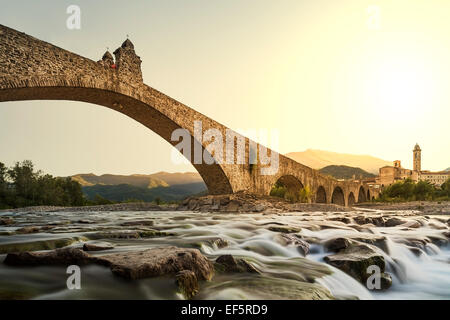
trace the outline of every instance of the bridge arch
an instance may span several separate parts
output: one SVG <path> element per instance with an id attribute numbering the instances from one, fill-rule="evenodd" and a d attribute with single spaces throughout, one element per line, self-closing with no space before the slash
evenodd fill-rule
<path id="1" fill-rule="evenodd" d="M 293 175 L 283 175 L 277 179 L 271 190 L 270 195 L 280 197 L 291 200 L 296 201 L 298 200 L 299 192 L 304 187 L 302 182 L 298 178 Z"/>
<path id="2" fill-rule="evenodd" d="M 364 189 L 363 186 L 360 186 L 358 196 L 358 203 L 366 202 L 366 194 Z"/>
<path id="3" fill-rule="evenodd" d="M 316 196 L 315 201 L 317 203 L 327 203 L 327 197 L 325 189 L 323 186 L 319 186 L 319 187 L 316 192 Z"/>
<path id="4" fill-rule="evenodd" d="M 345 206 L 345 198 L 344 193 L 341 187 L 337 186 L 336 186 L 333 191 L 332 196 L 332 203 L 340 205 Z"/>

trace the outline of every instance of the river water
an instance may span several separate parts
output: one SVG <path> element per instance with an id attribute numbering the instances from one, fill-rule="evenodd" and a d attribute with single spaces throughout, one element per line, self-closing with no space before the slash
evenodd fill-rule
<path id="1" fill-rule="evenodd" d="M 195 299 L 295 299 L 304 298 L 302 291 L 312 284 L 324 287 L 337 299 L 450 299 L 450 247 L 444 234 L 448 232 L 448 216 L 422 216 L 410 211 L 391 212 L 368 210 L 349 213 L 322 213 L 250 214 L 175 212 L 46 212 L 24 213 L 1 212 L 0 218 L 11 217 L 16 223 L 0 227 L 0 299 L 182 299 L 172 278 L 165 277 L 136 280 L 126 280 L 113 275 L 109 268 L 97 265 L 81 266 L 81 290 L 69 290 L 66 285 L 67 275 L 65 267 L 51 266 L 26 267 L 8 266 L 2 263 L 7 251 L 44 249 L 53 248 L 56 239 L 64 239 L 73 246 L 82 246 L 83 242 L 112 244 L 115 249 L 91 253 L 97 255 L 167 246 L 197 248 L 208 258 L 212 260 L 221 255 L 228 254 L 244 258 L 259 270 L 262 274 L 218 274 L 210 281 L 201 283 L 200 291 Z M 379 292 L 369 291 L 366 287 L 342 271 L 324 262 L 324 257 L 333 253 L 325 251 L 323 243 L 337 237 L 358 238 L 385 237 L 383 245 L 387 271 L 393 278 L 391 289 Z M 305 257 L 296 247 L 280 242 L 280 232 L 269 230 L 271 226 L 281 226 L 301 229 L 297 234 L 310 244 L 309 252 Z M 361 217 L 398 217 L 420 223 L 420 227 L 407 225 L 388 227 L 377 227 L 372 224 L 356 223 L 354 218 Z M 150 238 L 130 239 L 116 238 L 100 239 L 98 233 L 126 233 L 128 230 L 157 230 L 169 234 Z M 38 232 L 18 235 L 17 230 L 27 226 L 39 226 Z M 214 241 L 219 238 L 227 241 L 229 245 L 219 249 Z M 136 224 L 132 221 L 154 221 L 146 226 Z M 412 253 L 411 246 L 419 247 L 421 254 Z"/>

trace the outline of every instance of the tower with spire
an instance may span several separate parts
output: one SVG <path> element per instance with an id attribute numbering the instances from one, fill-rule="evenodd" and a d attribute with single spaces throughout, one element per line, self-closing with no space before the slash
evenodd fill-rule
<path id="1" fill-rule="evenodd" d="M 421 149 L 417 142 L 413 150 L 413 171 L 421 172 Z"/>

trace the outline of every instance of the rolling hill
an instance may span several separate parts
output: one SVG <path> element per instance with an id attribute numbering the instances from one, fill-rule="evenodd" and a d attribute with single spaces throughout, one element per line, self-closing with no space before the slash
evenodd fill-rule
<path id="1" fill-rule="evenodd" d="M 180 184 L 166 187 L 161 186 L 150 188 L 145 188 L 127 184 L 111 185 L 100 185 L 86 186 L 82 187 L 83 192 L 87 198 L 92 200 L 98 195 L 106 199 L 114 201 L 124 201 L 132 199 L 150 202 L 158 198 L 167 202 L 181 200 L 189 196 L 194 195 L 201 194 L 206 192 L 206 187 L 203 182 L 199 183 Z"/>
<path id="2" fill-rule="evenodd" d="M 364 178 L 370 178 L 375 177 L 375 175 L 356 167 L 352 167 L 341 165 L 340 166 L 336 165 L 331 165 L 323 168 L 319 170 L 322 174 L 329 175 L 337 179 L 352 179 L 354 175 L 358 180 L 361 176 Z"/>
<path id="3" fill-rule="evenodd" d="M 74 180 L 79 182 L 82 186 L 105 185 L 115 185 L 126 184 L 144 188 L 167 187 L 175 185 L 187 184 L 203 182 L 201 176 L 197 173 L 192 172 L 176 173 L 158 172 L 158 173 L 146 175 L 142 174 L 124 175 L 105 174 L 98 176 L 94 174 L 78 174 L 71 177 Z"/>
<path id="4" fill-rule="evenodd" d="M 192 172 L 178 173 L 158 172 L 158 173 L 146 175 L 142 174 L 125 175 L 103 174 L 105 175 L 85 174 L 78 174 L 70 177 L 81 184 L 83 192 L 88 199 L 94 199 L 97 194 L 109 200 L 116 201 L 123 201 L 131 199 L 146 201 L 152 201 L 158 198 L 165 201 L 175 201 L 183 199 L 189 196 L 207 192 L 207 188 L 199 174 Z"/>
<path id="5" fill-rule="evenodd" d="M 332 165 L 341 165 L 359 168 L 372 174 L 378 174 L 379 168 L 388 165 L 392 165 L 392 162 L 384 160 L 368 155 L 359 155 L 339 153 L 327 151 L 311 149 L 301 152 L 293 152 L 286 154 L 286 156 L 298 162 L 315 169 L 320 169 Z"/>

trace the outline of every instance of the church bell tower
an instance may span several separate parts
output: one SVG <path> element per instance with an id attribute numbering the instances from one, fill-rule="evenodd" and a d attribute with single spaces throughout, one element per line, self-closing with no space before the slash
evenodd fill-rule
<path id="1" fill-rule="evenodd" d="M 421 171 L 421 151 L 420 147 L 416 142 L 416 144 L 413 150 L 413 170 L 416 171 Z"/>

